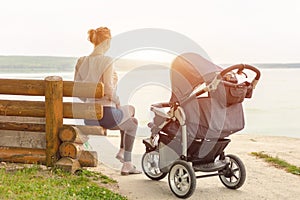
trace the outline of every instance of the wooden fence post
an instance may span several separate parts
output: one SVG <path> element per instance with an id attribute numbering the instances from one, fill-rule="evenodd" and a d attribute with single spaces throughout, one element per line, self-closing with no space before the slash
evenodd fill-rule
<path id="1" fill-rule="evenodd" d="M 58 132 L 59 134 L 59 129 L 63 127 L 63 81 L 61 77 L 55 76 L 50 76 L 45 78 L 45 108 L 46 128 L 45 126 L 46 134 L 46 166 L 53 166 L 59 158 L 59 148 L 60 142 Z"/>

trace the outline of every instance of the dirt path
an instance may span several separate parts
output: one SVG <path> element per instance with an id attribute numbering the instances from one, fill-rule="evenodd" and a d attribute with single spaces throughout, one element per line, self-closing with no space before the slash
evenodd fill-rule
<path id="1" fill-rule="evenodd" d="M 224 187 L 218 177 L 214 177 L 197 179 L 197 187 L 194 193 L 190 199 L 220 200 L 225 199 L 275 199 L 298 199 L 300 195 L 300 176 L 293 175 L 269 165 L 263 161 L 252 156 L 248 153 L 255 151 L 255 152 L 264 151 L 269 154 L 276 156 L 300 167 L 300 139 L 287 138 L 283 137 L 254 136 L 250 135 L 234 135 L 231 142 L 225 152 L 238 155 L 243 161 L 246 167 L 247 173 L 247 178 L 245 183 L 239 190 L 231 190 Z M 107 149 L 107 152 L 103 150 L 103 143 L 98 141 L 98 146 L 94 144 L 93 148 L 99 152 L 100 161 L 104 164 L 99 165 L 99 170 L 111 176 L 119 182 L 120 192 L 125 195 L 130 199 L 151 199 L 155 200 L 162 199 L 177 199 L 170 189 L 168 185 L 167 177 L 160 181 L 153 181 L 149 179 L 143 174 L 124 177 L 119 175 L 119 170 L 121 166 L 114 158 L 115 152 L 112 152 L 112 149 Z M 133 159 L 138 168 L 140 167 L 141 154 L 145 151 L 141 139 L 137 139 L 134 150 L 134 152 L 140 152 L 140 154 L 135 154 Z M 108 137 L 108 141 L 117 147 L 120 138 Z"/>

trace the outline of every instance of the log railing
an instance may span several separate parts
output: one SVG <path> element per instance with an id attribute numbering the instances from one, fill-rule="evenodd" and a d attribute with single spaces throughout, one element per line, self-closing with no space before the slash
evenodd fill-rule
<path id="1" fill-rule="evenodd" d="M 103 83 L 82 83 L 70 81 L 63 81 L 61 77 L 55 76 L 51 76 L 41 80 L 5 79 L 0 79 L 0 161 L 18 162 L 25 163 L 40 163 L 49 166 L 54 166 L 60 157 L 59 148 L 61 142 L 59 138 L 59 130 L 67 126 L 63 124 L 63 118 L 76 119 L 102 119 L 103 111 L 102 105 L 96 103 L 64 102 L 64 97 L 93 98 L 101 98 L 103 95 Z M 84 134 L 95 135 L 100 135 L 104 134 L 104 130 L 100 127 L 96 127 L 81 125 L 76 125 Z M 33 97 L 29 100 L 23 100 L 22 96 L 44 96 L 44 101 L 35 101 Z M 14 95 L 13 100 L 9 100 L 2 95 Z M 40 139 L 34 140 L 37 137 L 38 133 L 46 133 L 43 135 L 39 134 Z M 16 144 L 10 146 L 11 141 Z"/>

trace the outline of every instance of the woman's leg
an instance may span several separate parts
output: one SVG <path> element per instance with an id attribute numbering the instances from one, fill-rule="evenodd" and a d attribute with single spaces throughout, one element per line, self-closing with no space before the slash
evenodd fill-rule
<path id="1" fill-rule="evenodd" d="M 131 163 L 132 157 L 132 151 L 135 138 L 138 125 L 138 120 L 132 116 L 134 116 L 134 107 L 132 106 L 123 106 L 118 108 L 121 109 L 123 113 L 123 118 L 122 120 L 117 127 L 113 128 L 113 130 L 120 130 L 121 136 L 121 138 L 120 147 L 124 147 L 124 159 L 121 161 L 124 161 L 121 171 L 121 174 L 124 175 L 133 174 L 137 174 L 141 173 L 140 171 L 136 170 L 135 166 Z M 122 134 L 124 134 L 123 137 L 122 139 Z M 119 154 L 121 150 L 122 149 L 120 149 Z M 120 161 L 122 160 L 118 158 Z"/>
<path id="2" fill-rule="evenodd" d="M 125 140 L 124 142 L 125 135 L 124 130 L 120 130 L 120 148 L 116 156 L 116 158 L 120 160 L 120 162 L 124 163 L 124 150 L 125 152 L 124 145 Z M 126 106 L 122 106 L 118 109 L 121 109 L 123 113 L 123 119 L 131 119 L 129 118 L 134 117 L 135 113 L 135 108 L 133 106 L 129 105 L 124 105 Z M 121 128 L 117 127 L 113 129 L 115 129 L 119 130 Z M 123 121 L 125 120 L 121 120 Z"/>
<path id="3" fill-rule="evenodd" d="M 126 162 L 130 162 L 131 160 L 131 154 L 133 147 L 134 142 L 136 134 L 136 131 L 138 126 L 138 122 L 136 118 L 131 117 L 131 118 L 126 121 L 118 126 L 120 129 L 120 130 L 124 131 L 124 151 L 125 149 L 124 156 L 124 161 Z"/>
<path id="4" fill-rule="evenodd" d="M 122 130 L 120 130 L 120 138 L 121 136 L 120 145 L 120 149 L 124 149 L 124 131 Z"/>
<path id="5" fill-rule="evenodd" d="M 129 105 L 124 105 L 126 106 L 122 106 L 118 109 L 121 109 L 123 112 L 123 116 L 124 114 L 123 118 L 127 119 L 126 118 L 134 117 L 135 113 L 135 108 L 133 106 Z M 120 144 L 120 149 L 124 149 L 124 131 L 120 130 L 121 139 Z"/>
<path id="6" fill-rule="evenodd" d="M 138 174 L 142 173 L 140 172 L 142 171 L 137 170 L 131 161 L 132 159 L 132 151 L 138 125 L 138 123 L 137 119 L 133 117 L 118 126 L 122 130 L 124 130 L 124 151 L 125 149 L 124 156 L 124 162 L 121 171 L 121 175 Z"/>
<path id="7" fill-rule="evenodd" d="M 120 142 L 120 148 L 118 152 L 115 157 L 122 163 L 124 163 L 124 151 L 125 153 L 124 146 L 124 134 L 125 134 L 123 130 L 120 130 L 120 139 L 121 137 Z M 115 128 L 118 130 L 119 130 L 119 128 Z"/>

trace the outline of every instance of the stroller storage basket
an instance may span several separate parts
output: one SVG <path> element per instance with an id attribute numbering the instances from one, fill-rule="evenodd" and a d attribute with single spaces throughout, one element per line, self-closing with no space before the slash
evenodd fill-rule
<path id="1" fill-rule="evenodd" d="M 189 143 L 188 152 L 188 161 L 198 164 L 214 162 L 215 158 L 217 157 L 223 153 L 223 151 L 229 143 L 231 139 L 223 138 L 222 139 L 206 140 L 200 140 L 202 141 L 195 140 Z M 182 151 L 181 153 L 182 148 L 180 140 L 176 138 L 171 139 L 171 138 L 166 135 L 162 134 L 160 134 L 160 142 L 166 146 L 174 151 L 178 158 L 182 155 Z M 169 155 L 162 155 L 165 153 L 161 152 L 161 156 L 164 161 L 168 160 L 169 158 L 172 159 Z"/>
<path id="2" fill-rule="evenodd" d="M 214 161 L 218 156 L 222 154 L 227 145 L 229 144 L 230 140 L 225 138 L 226 139 L 212 140 L 203 140 L 199 141 L 195 140 L 193 141 L 188 149 L 188 161 L 190 161 L 196 164 L 201 164 L 214 162 Z"/>

